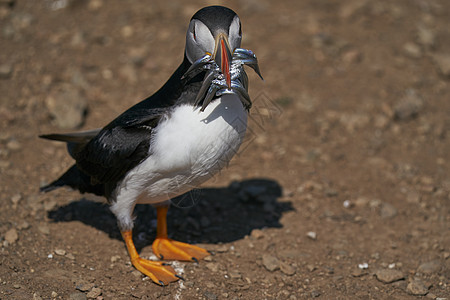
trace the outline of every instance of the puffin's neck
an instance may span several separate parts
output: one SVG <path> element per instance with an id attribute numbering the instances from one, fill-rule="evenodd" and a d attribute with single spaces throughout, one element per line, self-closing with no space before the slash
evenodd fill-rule
<path id="1" fill-rule="evenodd" d="M 172 99 L 176 99 L 183 90 L 187 83 L 187 81 L 181 78 L 184 75 L 191 65 L 185 54 L 184 58 L 181 64 L 167 81 L 155 94 L 161 94 L 167 97 Z"/>

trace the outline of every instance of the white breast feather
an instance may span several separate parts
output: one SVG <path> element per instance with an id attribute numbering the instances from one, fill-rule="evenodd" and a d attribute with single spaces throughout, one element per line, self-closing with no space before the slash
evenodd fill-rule
<path id="1" fill-rule="evenodd" d="M 192 106 L 188 105 L 179 106 L 164 120 L 158 125 L 151 143 L 150 156 L 127 174 L 117 189 L 115 206 L 124 205 L 128 207 L 137 203 L 155 203 L 162 202 L 191 190 L 210 178 L 226 165 L 237 152 L 245 134 L 247 123 L 247 113 L 237 95 L 224 95 L 208 105 L 204 112 L 200 112 L 198 108 L 194 111 Z"/>

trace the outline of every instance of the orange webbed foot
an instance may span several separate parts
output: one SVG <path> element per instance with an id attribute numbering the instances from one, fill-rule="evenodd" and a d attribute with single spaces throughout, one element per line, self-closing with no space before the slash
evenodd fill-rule
<path id="1" fill-rule="evenodd" d="M 210 252 L 200 247 L 181 242 L 175 241 L 171 239 L 163 237 L 157 237 L 153 243 L 152 248 L 155 255 L 161 259 L 168 260 L 193 261 L 197 262 L 205 257 L 210 255 Z"/>
<path id="2" fill-rule="evenodd" d="M 168 260 L 193 261 L 197 261 L 205 257 L 210 255 L 210 252 L 200 247 L 181 242 L 175 241 L 168 238 L 167 231 L 167 226 L 166 217 L 168 209 L 168 206 L 158 206 L 157 209 L 157 235 L 155 240 L 152 245 L 152 248 L 155 255 L 161 259 Z"/>
<path id="3" fill-rule="evenodd" d="M 175 270 L 170 266 L 162 262 L 151 261 L 138 257 L 131 261 L 134 267 L 145 275 L 151 278 L 153 282 L 163 286 L 181 279 L 181 277 L 175 273 Z"/>
<path id="4" fill-rule="evenodd" d="M 166 285 L 177 280 L 182 279 L 175 271 L 172 267 L 163 262 L 146 260 L 140 257 L 137 252 L 132 239 L 132 235 L 131 231 L 123 231 L 122 235 L 126 244 L 130 257 L 132 263 L 135 268 L 145 275 L 151 278 L 153 282 L 162 286 Z"/>

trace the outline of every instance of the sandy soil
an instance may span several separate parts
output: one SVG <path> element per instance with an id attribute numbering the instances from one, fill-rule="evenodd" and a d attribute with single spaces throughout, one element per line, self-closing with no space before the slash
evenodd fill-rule
<path id="1" fill-rule="evenodd" d="M 423 299 L 450 299 L 450 83 L 450 4 L 447 0 L 349 1 L 231 1 L 226 3 L 240 15 L 244 29 L 243 46 L 258 54 L 264 83 L 249 69 L 250 93 L 254 102 L 247 141 L 228 169 L 196 191 L 179 200 L 168 216 L 171 237 L 202 245 L 216 254 L 199 263 L 173 263 L 186 280 L 161 288 L 144 277 L 131 266 L 113 216 L 102 199 L 63 189 L 40 195 L 37 188 L 59 176 L 72 162 L 63 145 L 38 139 L 39 134 L 100 127 L 160 87 L 182 60 L 186 27 L 194 11 L 213 2 L 193 1 L 164 1 L 48 0 L 44 1 L 0 0 L 0 299 Z M 155 234 L 155 211 L 147 205 L 136 208 L 135 242 L 144 258 L 152 255 L 151 244 Z"/>

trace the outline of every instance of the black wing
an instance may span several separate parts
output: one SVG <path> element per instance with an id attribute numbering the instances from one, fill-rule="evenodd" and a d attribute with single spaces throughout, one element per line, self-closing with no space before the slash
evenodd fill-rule
<path id="1" fill-rule="evenodd" d="M 59 178 L 48 185 L 41 187 L 41 191 L 47 192 L 63 186 L 69 186 L 83 193 L 87 192 L 107 196 L 113 190 L 117 183 L 127 172 L 149 156 L 150 141 L 153 129 L 157 124 L 159 120 L 167 111 L 162 109 L 143 109 L 137 108 L 124 113 L 104 128 L 81 132 L 61 134 L 40 135 L 43 138 L 66 142 L 70 154 L 77 162 Z"/>
<path id="2" fill-rule="evenodd" d="M 186 89 L 191 90 L 186 85 L 186 81 L 181 79 L 182 75 L 186 72 L 190 64 L 185 56 L 183 62 L 163 87 L 153 95 L 132 107 L 119 116 L 99 132 L 100 133 L 73 155 L 77 162 L 76 164 L 79 169 L 91 177 L 92 184 L 105 183 L 116 183 L 130 170 L 136 166 L 150 155 L 149 150 L 152 131 L 157 125 L 162 116 L 167 115 L 174 105 L 182 99 L 195 99 L 194 93 L 186 94 Z"/>
<path id="3" fill-rule="evenodd" d="M 194 103 L 196 94 L 200 88 L 203 73 L 188 81 L 181 78 L 188 69 L 190 64 L 185 56 L 183 62 L 163 87 L 154 94 L 126 111 L 98 132 L 92 131 L 87 134 L 80 136 L 76 134 L 62 135 L 52 135 L 40 136 L 46 138 L 60 140 L 68 142 L 69 152 L 76 161 L 76 168 L 83 173 L 83 179 L 90 178 L 90 186 L 97 188 L 101 186 L 109 190 L 115 186 L 125 175 L 128 171 L 136 166 L 150 155 L 150 143 L 153 131 L 162 117 L 168 114 L 174 105 L 181 103 Z M 78 181 L 70 185 L 67 180 L 57 181 L 55 188 L 65 184 L 78 188 Z M 43 188 L 50 191 L 52 184 Z M 70 179 L 76 173 L 72 170 Z M 88 185 L 85 179 L 82 186 Z"/>
<path id="4" fill-rule="evenodd" d="M 148 115 L 143 119 L 130 119 L 131 127 L 124 123 L 119 126 L 114 126 L 114 122 L 106 127 L 80 150 L 73 155 L 76 160 L 76 164 L 79 169 L 91 177 L 92 184 L 105 183 L 114 183 L 118 181 L 130 170 L 136 166 L 142 161 L 149 156 L 150 141 L 153 129 L 157 124 L 162 114 L 152 114 Z"/>

